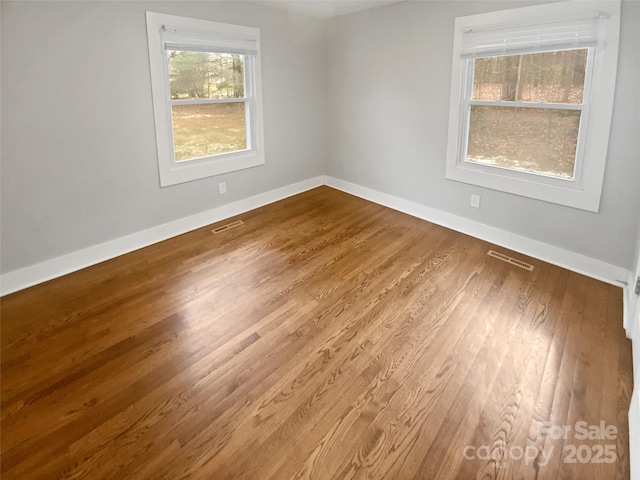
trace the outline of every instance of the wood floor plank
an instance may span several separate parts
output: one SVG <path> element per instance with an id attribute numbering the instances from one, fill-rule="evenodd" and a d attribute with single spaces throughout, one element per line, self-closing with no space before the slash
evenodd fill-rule
<path id="1" fill-rule="evenodd" d="M 363 330 L 358 327 L 363 324 L 370 332 L 371 324 L 377 317 L 384 315 L 384 311 L 380 311 L 380 307 L 381 303 L 379 299 L 383 292 L 389 291 L 388 285 L 382 284 L 376 288 L 381 292 L 373 299 L 368 301 L 362 308 L 358 308 L 355 312 L 349 313 L 341 307 L 335 313 L 343 320 L 337 336 L 341 336 L 347 339 L 354 338 L 356 332 L 361 333 Z M 362 293 L 362 288 L 353 293 L 349 296 L 353 298 L 368 299 Z M 371 273 L 372 278 L 379 280 L 382 266 Z M 366 287 L 365 291 L 370 289 L 376 286 L 365 279 L 361 280 Z M 319 348 L 317 354 L 322 354 L 330 350 L 330 346 Z M 336 387 L 336 375 L 332 374 L 330 378 L 332 388 Z M 330 355 L 330 361 L 335 362 L 341 358 L 334 355 Z M 216 424 L 212 424 L 210 429 L 213 433 L 217 433 L 217 428 Z M 236 458 L 237 453 L 234 453 L 234 463 L 239 464 L 240 460 Z M 254 463 L 255 457 L 255 453 L 249 459 Z M 216 461 L 221 461 L 225 458 L 223 456 L 216 459 Z M 276 418 L 286 418 L 286 415 L 281 415 Z M 289 402 L 295 408 L 296 404 L 293 402 Z M 425 266 L 426 269 L 433 268 L 433 264 L 431 267 Z M 206 441 L 200 443 L 206 446 Z M 276 384 L 276 393 L 279 387 Z M 448 245 L 447 250 L 452 250 Z M 276 430 L 275 434 L 278 435 L 278 430 Z M 331 338 L 331 343 L 335 340 Z M 440 264 L 440 261 L 434 265 Z M 254 438 L 254 435 L 248 438 Z M 348 316 L 344 317 L 347 312 Z M 357 329 L 355 333 L 353 329 Z M 209 454 L 205 452 L 205 456 Z"/>
<path id="2" fill-rule="evenodd" d="M 484 366 L 482 370 L 469 370 L 469 375 L 461 385 L 461 389 L 457 396 L 463 400 L 451 406 L 447 417 L 456 417 L 466 410 L 465 420 L 471 423 L 470 427 L 479 424 L 480 411 L 484 408 L 484 415 L 489 414 L 496 427 L 493 432 L 488 432 L 487 442 L 491 447 L 492 459 L 484 462 L 493 470 L 495 461 L 493 457 L 500 461 L 500 450 L 506 443 L 522 398 L 517 387 L 517 381 L 525 376 L 520 374 L 525 366 L 509 356 L 521 348 L 519 344 L 522 340 L 530 342 L 535 339 L 529 335 L 529 324 L 533 314 L 528 300 L 532 297 L 533 288 L 537 283 L 547 281 L 545 276 L 528 285 L 523 303 L 523 289 L 503 292 L 507 299 L 511 298 L 510 309 L 505 315 L 501 315 L 493 326 L 499 330 L 506 327 L 507 334 L 500 337 L 500 343 L 494 344 L 495 339 L 490 336 L 473 363 Z M 432 453 L 427 456 L 437 460 L 431 461 L 423 460 L 420 471 L 423 476 L 445 475 L 447 471 L 455 472 L 464 458 L 461 454 L 469 443 L 466 435 L 460 433 L 456 424 L 447 422 L 443 424 L 435 437 L 449 440 L 431 444 Z M 480 371 L 484 373 L 481 383 L 477 383 L 477 375 Z M 455 448 L 443 449 L 448 444 Z M 522 357 L 522 362 L 527 362 L 527 357 Z M 506 323 L 499 321 L 506 318 Z M 498 377 L 501 381 L 495 382 Z M 468 399 L 466 404 L 463 399 Z M 492 409 L 487 409 L 488 404 Z"/>
<path id="3" fill-rule="evenodd" d="M 225 221 L 243 220 L 243 225 L 214 236 L 209 226 L 2 298 L 1 306 L 1 478 L 278 479 L 628 479 L 629 465 L 627 412 L 632 388 L 631 348 L 622 328 L 622 290 L 489 244 L 323 186 Z M 615 426 L 616 439 L 575 439 L 577 423 Z M 532 273 L 486 255 L 489 248 L 534 264 Z M 615 449 L 614 462 L 590 461 L 598 448 Z M 548 428 L 573 428 L 566 438 L 555 438 Z M 581 449 L 577 463 L 567 463 L 567 449 Z M 517 458 L 519 450 L 536 457 Z"/>
<path id="4" fill-rule="evenodd" d="M 365 438 L 376 438 L 375 433 L 383 431 L 375 425 L 379 412 L 378 405 L 394 401 L 400 383 L 408 383 L 409 379 L 405 378 L 396 382 L 388 382 L 390 373 L 387 369 L 366 388 L 366 393 L 355 402 L 358 408 L 349 408 L 345 415 L 339 419 L 339 428 L 326 434 L 350 440 L 360 438 L 360 435 L 355 435 L 353 430 L 363 428 L 372 423 L 373 434 L 367 434 Z M 430 343 L 426 339 L 429 335 L 428 323 L 419 324 L 413 323 L 401 323 L 402 327 L 409 324 L 413 332 L 421 332 L 424 338 L 416 337 L 407 342 L 401 337 L 402 343 L 396 346 L 392 343 L 385 347 L 386 353 L 391 354 L 395 358 L 390 362 L 394 367 L 393 373 L 396 377 L 413 371 L 414 362 L 421 358 L 419 350 Z M 350 454 L 345 440 L 340 442 L 332 442 L 325 436 L 318 445 L 318 451 L 308 451 L 309 465 L 304 468 L 305 473 L 299 472 L 302 476 L 313 476 L 314 469 L 325 475 L 330 476 L 329 468 L 321 466 L 322 458 L 333 463 L 343 455 L 346 459 Z M 352 447 L 353 454 L 362 457 L 366 456 L 358 447 L 357 441 Z M 283 470 L 275 478 L 286 476 Z M 374 441 L 371 446 L 376 446 Z M 439 334 L 443 334 L 440 328 Z"/>

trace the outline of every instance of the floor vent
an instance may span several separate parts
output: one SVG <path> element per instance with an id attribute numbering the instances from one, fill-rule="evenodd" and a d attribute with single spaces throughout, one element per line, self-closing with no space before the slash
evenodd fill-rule
<path id="1" fill-rule="evenodd" d="M 236 227 L 240 226 L 244 224 L 242 220 L 239 220 L 223 225 L 212 230 L 213 234 L 218 234 L 233 228 Z"/>
<path id="2" fill-rule="evenodd" d="M 487 254 L 490 256 L 519 267 L 525 269 L 529 271 L 533 271 L 534 266 L 525 262 L 518 260 L 506 255 L 496 252 L 490 249 Z"/>

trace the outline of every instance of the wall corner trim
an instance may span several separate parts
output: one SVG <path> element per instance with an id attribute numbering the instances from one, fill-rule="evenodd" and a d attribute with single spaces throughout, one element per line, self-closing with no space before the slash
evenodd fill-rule
<path id="1" fill-rule="evenodd" d="M 227 204 L 125 236 L 111 240 L 16 270 L 0 275 L 0 295 L 6 295 L 116 257 L 208 225 L 229 218 L 317 187 L 324 184 L 324 175 L 312 178 Z"/>
<path id="2" fill-rule="evenodd" d="M 629 270 L 628 275 L 627 283 L 624 289 L 624 295 L 623 300 L 624 304 L 623 315 L 623 323 L 627 338 L 632 339 L 634 338 L 635 322 L 631 321 L 637 306 L 637 300 L 633 299 L 635 283 L 635 275 Z"/>

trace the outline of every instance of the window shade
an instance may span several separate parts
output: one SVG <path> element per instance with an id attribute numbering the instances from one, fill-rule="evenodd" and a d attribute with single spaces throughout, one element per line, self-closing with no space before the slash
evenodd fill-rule
<path id="1" fill-rule="evenodd" d="M 203 33 L 181 31 L 178 29 L 168 26 L 163 26 L 162 34 L 163 49 L 168 50 L 202 52 L 237 54 L 244 55 L 257 55 L 257 41 L 253 38 L 248 38 L 225 36 L 219 36 Z"/>
<path id="2" fill-rule="evenodd" d="M 595 13 L 587 18 L 556 21 L 551 22 L 489 27 L 470 28 L 462 33 L 461 58 L 467 58 L 495 56 L 508 54 L 531 53 L 539 51 L 544 51 L 595 46 L 597 42 L 601 19 L 599 13 Z"/>

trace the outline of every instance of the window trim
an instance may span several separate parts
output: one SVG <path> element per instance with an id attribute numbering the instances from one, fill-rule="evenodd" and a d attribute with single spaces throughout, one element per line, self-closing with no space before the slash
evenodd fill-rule
<path id="1" fill-rule="evenodd" d="M 260 30 L 256 28 L 215 22 L 146 11 L 150 71 L 160 184 L 163 187 L 258 166 L 265 164 L 263 123 L 260 50 Z M 163 30 L 166 25 L 207 36 L 225 38 L 249 38 L 256 42 L 256 55 L 243 55 L 245 66 L 245 99 L 199 99 L 179 101 L 180 104 L 225 103 L 238 100 L 245 103 L 247 130 L 247 149 L 243 150 L 190 159 L 175 161 L 174 154 L 172 112 L 172 100 L 170 95 L 168 61 L 163 43 Z"/>
<path id="2" fill-rule="evenodd" d="M 452 180 L 594 212 L 598 212 L 603 182 L 614 96 L 618 54 L 620 11 L 620 1 L 599 0 L 591 2 L 578 2 L 574 1 L 534 6 L 457 18 L 455 22 L 449 126 L 445 178 Z M 475 28 L 487 26 L 507 27 L 525 23 L 537 23 L 594 12 L 594 8 L 604 15 L 605 30 L 591 54 L 591 79 L 586 87 L 579 136 L 578 149 L 573 179 L 565 179 L 493 166 L 470 163 L 464 157 L 468 135 L 468 118 L 464 110 L 469 78 L 472 73 L 468 71 L 473 62 L 461 57 L 462 32 Z M 565 46 L 556 50 L 567 50 Z"/>

